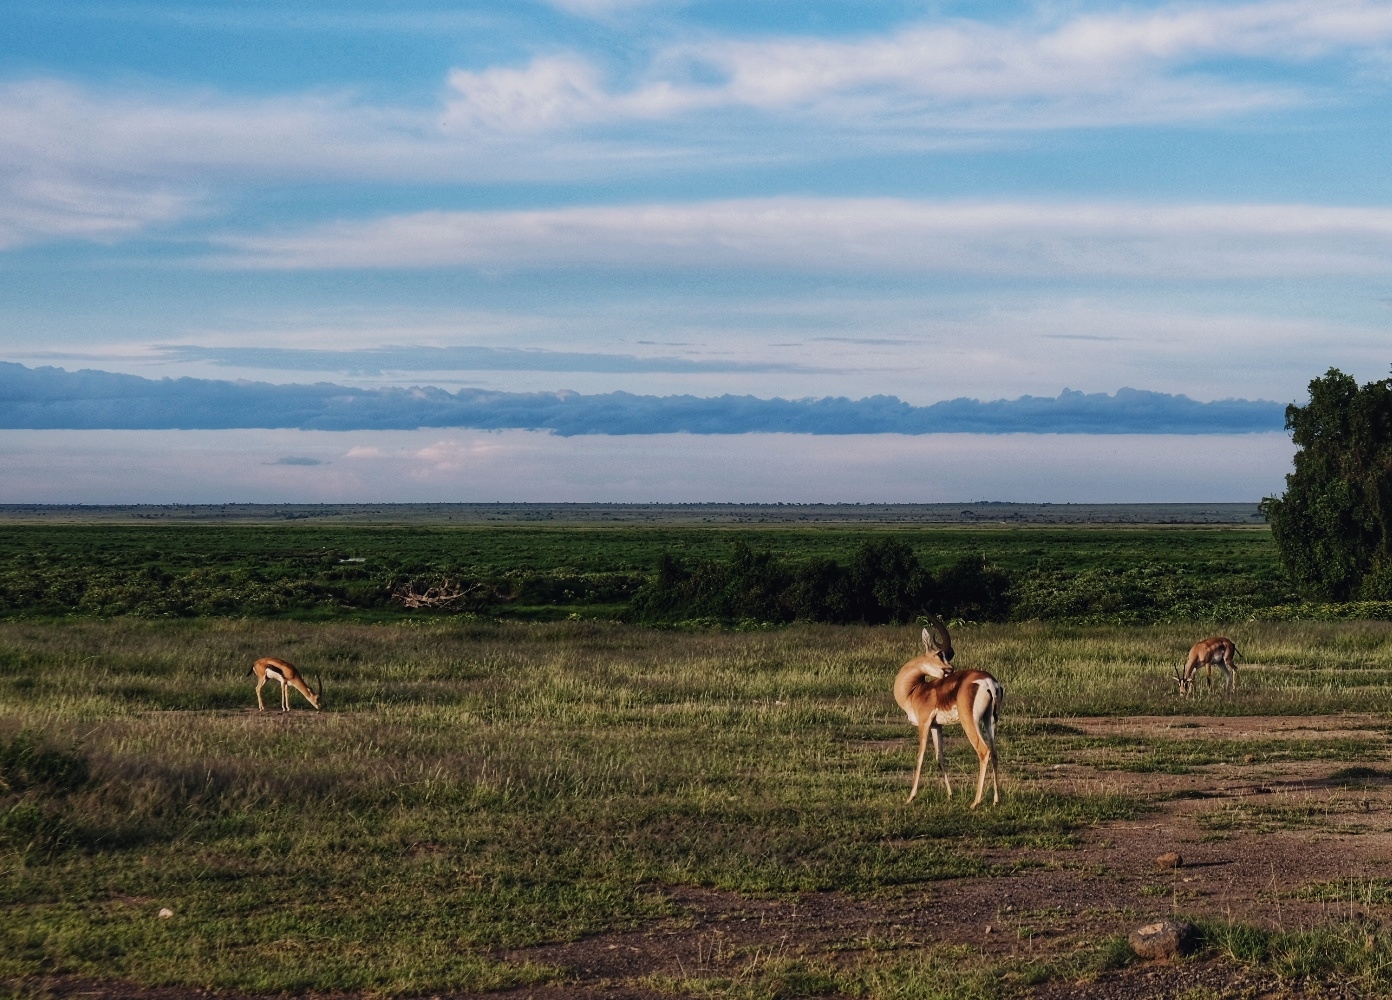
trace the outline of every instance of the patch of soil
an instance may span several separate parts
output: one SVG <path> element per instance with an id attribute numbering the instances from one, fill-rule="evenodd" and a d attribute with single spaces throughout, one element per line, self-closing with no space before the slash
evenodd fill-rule
<path id="1" fill-rule="evenodd" d="M 1053 983 L 1025 994 L 1034 1000 L 1156 1000 L 1210 995 L 1229 1000 L 1282 1000 L 1317 996 L 1321 1000 L 1364 1000 L 1367 994 L 1356 989 L 1321 984 L 1310 986 L 1297 982 L 1284 982 L 1273 976 L 1248 970 L 1229 962 L 1212 960 L 1200 962 L 1160 963 L 1138 965 L 1100 975 L 1095 980 L 1079 983 Z"/>
<path id="2" fill-rule="evenodd" d="M 1329 716 L 1237 716 L 1225 717 L 1192 715 L 1154 716 L 1094 717 L 1049 721 L 1062 721 L 1088 735 L 1230 740 L 1249 739 L 1375 738 L 1387 734 L 1389 720 L 1379 715 L 1349 713 Z"/>
<path id="3" fill-rule="evenodd" d="M 1086 832 L 1079 850 L 993 852 L 987 860 L 1016 868 L 1012 874 L 936 882 L 860 900 L 829 892 L 755 899 L 708 889 L 676 888 L 670 894 L 685 916 L 631 931 L 504 953 L 497 957 L 560 967 L 569 977 L 565 984 L 515 991 L 502 996 L 646 997 L 640 977 L 728 977 L 769 956 L 829 959 L 849 965 L 875 948 L 919 949 L 947 945 L 965 945 L 988 960 L 1065 955 L 1173 913 L 1293 930 L 1347 917 L 1392 917 L 1392 907 L 1325 902 L 1296 895 L 1302 885 L 1392 876 L 1392 781 L 1369 781 L 1351 788 L 1348 780 L 1333 778 L 1338 762 L 1317 761 L 1254 765 L 1212 765 L 1180 776 L 1101 770 L 1078 764 L 1012 774 L 1015 786 L 1037 784 L 1093 793 L 1113 791 L 1150 798 L 1155 808 L 1140 821 L 1106 824 Z M 1205 988 L 1225 997 L 1340 996 L 1337 989 L 1285 982 L 1230 962 L 1211 960 L 1133 965 L 1084 983 L 1055 983 L 1036 988 L 1030 996 L 1118 998 L 1172 996 Z M 1210 718 L 1182 716 L 1068 720 L 1086 733 L 1139 735 L 1151 739 L 1317 739 L 1372 736 L 1387 724 L 1375 716 Z M 1161 870 L 1155 859 L 1170 850 L 1183 854 L 1181 867 Z"/>

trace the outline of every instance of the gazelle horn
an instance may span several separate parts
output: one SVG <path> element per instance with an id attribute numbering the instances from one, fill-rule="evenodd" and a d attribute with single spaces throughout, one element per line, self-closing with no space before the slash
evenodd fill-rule
<path id="1" fill-rule="evenodd" d="M 944 652 L 947 659 L 951 660 L 953 652 L 950 636 L 946 623 L 938 616 L 931 614 L 924 614 L 921 619 L 928 623 L 928 627 L 932 630 L 936 648 Z"/>

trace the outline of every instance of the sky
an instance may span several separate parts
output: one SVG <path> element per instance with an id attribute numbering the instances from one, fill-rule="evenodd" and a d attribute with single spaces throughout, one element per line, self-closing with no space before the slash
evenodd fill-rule
<path id="1" fill-rule="evenodd" d="M 1292 453 L 1282 414 L 1330 366 L 1372 382 L 1392 367 L 1392 3 L 1283 0 L 1225 3 L 568 0 L 488 2 L 0 2 L 0 503 L 501 501 L 1250 502 L 1281 491 Z"/>

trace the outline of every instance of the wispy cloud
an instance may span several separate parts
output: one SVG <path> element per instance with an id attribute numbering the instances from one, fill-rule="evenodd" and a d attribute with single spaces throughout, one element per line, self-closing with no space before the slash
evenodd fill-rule
<path id="1" fill-rule="evenodd" d="M 405 122 L 401 114 L 352 106 L 348 99 L 313 95 L 282 98 L 240 99 L 210 92 L 179 94 L 98 92 L 68 82 L 40 79 L 0 84 L 0 250 L 46 239 L 108 239 L 188 218 L 207 209 L 211 184 L 234 177 L 312 175 L 324 178 L 381 167 L 384 158 L 397 161 L 407 151 L 391 147 Z M 349 168 L 355 156 L 364 166 Z"/>
<path id="2" fill-rule="evenodd" d="M 1224 58 L 1288 64 L 1377 49 L 1392 39 L 1392 12 L 1382 3 L 1279 1 L 1238 5 L 1189 5 L 1057 17 L 1044 12 L 1004 24 L 958 17 L 913 23 L 887 33 L 851 39 L 807 37 L 715 38 L 671 44 L 653 53 L 649 65 L 626 88 L 607 84 L 601 65 L 576 53 L 540 56 L 525 66 L 455 71 L 449 80 L 456 93 L 448 114 L 453 122 L 501 129 L 576 128 L 599 122 L 669 118 L 677 115 L 744 108 L 775 115 L 791 114 L 862 130 L 942 128 L 985 130 L 1189 121 L 1305 102 L 1314 97 L 1291 86 L 1259 81 L 1218 65 Z M 574 1 L 577 6 L 611 8 L 613 3 Z"/>
<path id="3" fill-rule="evenodd" d="M 680 204 L 597 206 L 510 212 L 425 212 L 319 225 L 296 233 L 228 236 L 218 239 L 230 252 L 213 260 L 219 266 L 268 269 L 473 267 L 481 269 L 716 268 L 1037 275 L 1094 275 L 1212 279 L 1340 274 L 1385 274 L 1392 270 L 1392 210 L 1304 205 L 1149 205 L 1133 203 L 955 203 L 893 199 L 777 198 Z"/>
<path id="4" fill-rule="evenodd" d="M 550 6 L 576 16 L 609 21 L 616 17 L 644 7 L 677 6 L 672 0 L 543 0 Z"/>
<path id="5" fill-rule="evenodd" d="M 1225 400 L 1201 403 L 1182 396 L 1124 388 L 1113 394 L 1086 394 L 1065 389 L 1059 396 L 987 401 L 962 398 L 916 407 L 891 396 L 794 400 L 733 396 L 643 396 L 620 392 L 586 396 L 571 392 L 510 393 L 465 389 L 455 393 L 432 387 L 360 389 L 329 384 L 290 385 L 193 379 L 159 380 L 88 370 L 76 372 L 0 363 L 0 429 L 182 429 L 293 428 L 312 430 L 396 430 L 432 427 L 547 430 L 560 435 L 707 434 L 783 433 L 820 435 L 968 433 L 1143 434 L 1225 434 L 1280 430 L 1285 407 L 1269 401 Z"/>
<path id="6" fill-rule="evenodd" d="M 1059 15 L 1050 6 L 1005 23 L 968 18 L 928 18 L 873 35 L 841 40 L 798 35 L 730 36 L 710 30 L 664 33 L 656 44 L 636 37 L 622 53 L 540 42 L 526 58 L 442 69 L 440 92 L 414 104 L 376 101 L 345 89 L 249 96 L 184 86 L 96 87 L 53 78 L 12 79 L 0 85 L 0 249 L 47 239 L 114 239 L 214 210 L 227 188 L 247 181 L 453 183 L 616 177 L 710 164 L 712 158 L 819 159 L 838 137 L 884 148 L 913 148 L 975 136 L 1044 129 L 1209 121 L 1227 116 L 1346 99 L 1329 81 L 1360 79 L 1360 86 L 1385 88 L 1386 80 L 1363 70 L 1389 57 L 1392 7 L 1356 0 L 1272 0 L 1238 5 L 1212 4 Z M 555 0 L 575 13 L 609 17 L 628 0 Z M 1262 70 L 1307 67 L 1316 63 L 1331 69 L 1326 83 Z"/>
<path id="7" fill-rule="evenodd" d="M 700 360 L 664 356 L 644 357 L 631 355 L 467 346 L 438 347 L 422 346 L 395 346 L 349 350 L 305 349 L 263 347 L 213 347 L 194 345 L 156 345 L 152 355 L 169 362 L 205 362 L 226 367 L 290 371 L 318 371 L 376 375 L 384 372 L 483 371 L 580 372 L 628 374 L 647 373 L 788 373 L 820 370 L 799 365 L 774 363 Z"/>
<path id="8" fill-rule="evenodd" d="M 1251 435 L 1087 437 L 1072 435 L 745 435 L 719 438 L 687 435 L 561 437 L 529 431 L 421 431 L 337 433 L 287 430 L 185 431 L 0 431 L 0 503 L 269 503 L 498 502 L 961 502 L 977 498 L 1039 502 L 1251 501 L 1280 492 L 1294 446 L 1283 432 Z M 319 456 L 325 465 L 309 468 L 274 464 L 268 459 L 288 453 Z"/>

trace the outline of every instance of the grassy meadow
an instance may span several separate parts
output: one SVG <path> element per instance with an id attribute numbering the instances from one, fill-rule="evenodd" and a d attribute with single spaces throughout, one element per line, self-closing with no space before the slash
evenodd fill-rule
<path id="1" fill-rule="evenodd" d="M 1247 623 L 1229 628 L 1244 655 L 1238 693 L 1177 701 L 1169 674 L 1196 635 L 1193 626 L 1087 627 L 1030 623 L 959 628 L 957 665 L 991 669 L 1007 690 L 1000 739 L 1004 801 L 998 809 L 966 810 L 976 760 L 957 728 L 947 732 L 958 796 L 948 803 L 936 785 L 906 808 L 914 741 L 888 690 L 897 666 L 917 651 L 916 628 L 810 626 L 744 631 L 666 631 L 596 622 L 165 620 L 0 621 L 0 981 L 23 985 L 53 975 L 263 993 L 356 991 L 407 995 L 482 990 L 555 979 L 556 969 L 508 955 L 511 950 L 682 917 L 673 889 L 691 885 L 754 895 L 830 890 L 861 897 L 920 891 L 939 878 L 992 875 L 1020 863 L 1001 853 L 1029 847 L 1067 851 L 1089 825 L 1143 814 L 1145 802 L 1110 793 L 1054 792 L 1038 773 L 1072 759 L 1139 773 L 1285 756 L 1376 763 L 1381 740 L 1178 741 L 1168 750 L 1132 738 L 1087 736 L 1069 723 L 1076 716 L 1192 713 L 1301 715 L 1392 710 L 1392 625 L 1377 622 Z M 934 958 L 890 948 L 865 951 L 820 972 L 821 989 L 873 996 L 929 995 L 948 980 Z M 281 655 L 324 679 L 326 712 L 256 713 L 249 663 L 261 655 Z M 682 981 L 649 985 L 674 994 L 715 988 Z M 717 995 L 778 996 L 752 982 Z"/>

